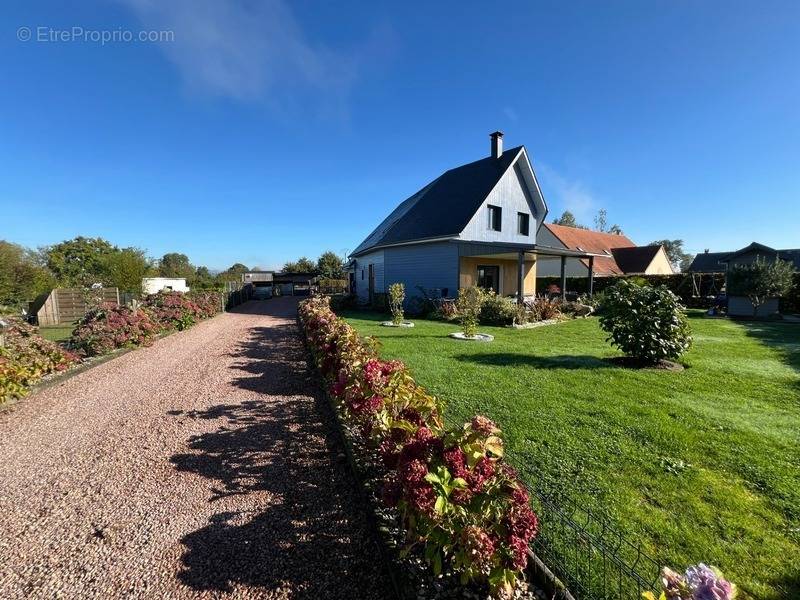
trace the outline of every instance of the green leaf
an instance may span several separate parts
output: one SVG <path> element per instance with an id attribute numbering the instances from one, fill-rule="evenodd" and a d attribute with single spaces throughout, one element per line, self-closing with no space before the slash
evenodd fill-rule
<path id="1" fill-rule="evenodd" d="M 439 495 L 436 500 L 434 508 L 437 514 L 442 514 L 444 511 L 447 503 L 445 497 Z"/>
<path id="2" fill-rule="evenodd" d="M 435 484 L 441 483 L 440 477 L 433 473 L 429 473 L 425 475 L 425 480 L 430 483 Z"/>
<path id="3" fill-rule="evenodd" d="M 486 441 L 485 446 L 486 450 L 498 457 L 503 457 L 503 443 L 502 439 L 496 436 L 489 436 Z"/>

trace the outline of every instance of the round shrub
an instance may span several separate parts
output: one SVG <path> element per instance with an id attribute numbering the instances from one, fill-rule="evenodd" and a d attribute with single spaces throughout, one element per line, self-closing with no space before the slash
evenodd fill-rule
<path id="1" fill-rule="evenodd" d="M 479 319 L 480 323 L 484 325 L 492 325 L 501 326 L 511 324 L 514 320 L 516 313 L 516 300 L 498 295 L 493 291 L 489 291 L 485 293 L 480 310 Z"/>
<path id="2" fill-rule="evenodd" d="M 152 322 L 163 330 L 176 329 L 180 331 L 190 328 L 202 315 L 203 309 L 188 296 L 180 292 L 160 292 L 146 297 L 141 306 L 148 314 Z"/>
<path id="3" fill-rule="evenodd" d="M 608 340 L 627 355 L 647 364 L 655 364 L 662 360 L 676 359 L 690 348 L 692 339 L 689 325 L 684 309 L 678 297 L 664 286 L 653 287 L 640 285 L 626 280 L 622 280 L 606 290 L 600 324 L 603 330 L 610 334 Z"/>

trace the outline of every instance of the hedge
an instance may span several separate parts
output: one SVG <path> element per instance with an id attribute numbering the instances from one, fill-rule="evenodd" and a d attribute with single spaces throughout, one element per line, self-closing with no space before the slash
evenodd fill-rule
<path id="1" fill-rule="evenodd" d="M 356 427 L 363 443 L 374 449 L 382 462 L 383 475 L 382 498 L 386 505 L 397 508 L 410 550 L 416 547 L 437 575 L 447 570 L 457 574 L 463 584 L 471 583 L 487 586 L 492 593 L 510 594 L 527 565 L 529 544 L 538 531 L 538 521 L 530 506 L 528 492 L 512 468 L 503 461 L 503 443 L 500 430 L 487 417 L 477 416 L 461 427 L 449 429 L 443 425 L 441 402 L 416 383 L 403 362 L 379 360 L 374 343 L 360 338 L 352 327 L 333 313 L 327 297 L 315 297 L 300 303 L 299 317 L 312 356 L 346 422 Z"/>

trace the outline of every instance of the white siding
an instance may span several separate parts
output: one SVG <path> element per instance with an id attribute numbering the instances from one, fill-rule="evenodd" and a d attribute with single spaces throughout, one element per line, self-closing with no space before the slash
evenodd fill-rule
<path id="1" fill-rule="evenodd" d="M 537 216 L 531 195 L 537 192 L 528 189 L 519 166 L 516 164 L 507 171 L 472 218 L 460 235 L 461 239 L 471 241 L 486 241 L 509 242 L 531 244 L 536 243 Z M 489 228 L 489 205 L 502 207 L 502 220 L 501 231 L 496 231 Z M 517 212 L 523 212 L 529 215 L 529 236 L 517 234 Z"/>
<path id="2" fill-rule="evenodd" d="M 384 250 L 379 250 L 358 257 L 356 261 L 355 276 L 356 292 L 359 302 L 365 303 L 369 301 L 369 264 L 374 265 L 375 284 L 374 289 L 375 293 L 384 293 Z"/>

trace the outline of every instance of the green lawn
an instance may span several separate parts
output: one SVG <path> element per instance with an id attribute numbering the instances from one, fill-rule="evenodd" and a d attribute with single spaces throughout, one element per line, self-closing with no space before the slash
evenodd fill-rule
<path id="1" fill-rule="evenodd" d="M 745 598 L 783 599 L 800 598 L 800 325 L 781 323 L 751 323 L 703 318 L 699 312 L 691 313 L 695 344 L 683 361 L 687 368 L 683 373 L 619 368 L 603 359 L 619 354 L 607 344 L 596 319 L 576 320 L 532 330 L 480 327 L 496 337 L 492 344 L 466 342 L 446 338 L 458 325 L 417 319 L 414 329 L 393 329 L 377 326 L 383 315 L 355 312 L 344 315 L 362 334 L 380 338 L 384 357 L 403 359 L 421 384 L 445 401 L 447 421 L 458 424 L 478 412 L 494 418 L 505 432 L 509 458 L 531 485 L 537 470 L 557 479 L 578 502 L 604 514 L 661 563 L 678 568 L 701 561 L 719 566 L 741 589 Z"/>
<path id="2" fill-rule="evenodd" d="M 71 336 L 72 332 L 75 328 L 75 324 L 66 324 L 62 325 L 57 325 L 40 327 L 39 330 L 40 335 L 46 339 L 59 343 L 66 342 Z"/>

